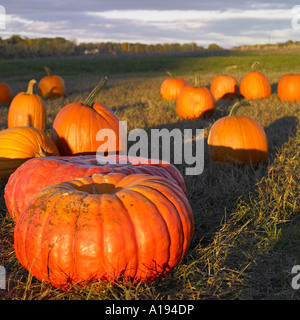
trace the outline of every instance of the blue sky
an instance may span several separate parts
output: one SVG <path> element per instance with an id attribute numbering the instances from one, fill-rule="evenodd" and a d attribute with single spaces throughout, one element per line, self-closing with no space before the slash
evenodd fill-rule
<path id="1" fill-rule="evenodd" d="M 64 1 L 52 0 L 45 1 L 41 0 L 0 0 L 0 4 L 6 9 L 6 29 L 0 29 L 0 37 L 7 38 L 14 34 L 18 34 L 24 37 L 34 38 L 39 37 L 62 37 L 80 42 L 137 42 L 150 44 L 165 43 L 187 43 L 194 42 L 205 47 L 212 43 L 216 43 L 226 48 L 246 44 L 260 44 L 284 42 L 288 40 L 300 41 L 300 30 L 292 27 L 293 14 L 292 9 L 298 2 L 289 0 L 281 1 L 240 1 L 232 0 L 228 1 L 214 0 L 209 1 L 189 0 L 150 0 L 110 0 L 104 1 L 100 0 L 68 0 Z"/>

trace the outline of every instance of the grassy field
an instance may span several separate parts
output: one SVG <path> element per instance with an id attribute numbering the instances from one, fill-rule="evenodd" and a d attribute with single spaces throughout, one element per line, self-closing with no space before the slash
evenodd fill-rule
<path id="1" fill-rule="evenodd" d="M 42 67 L 46 64 L 65 79 L 67 93 L 66 97 L 46 102 L 48 132 L 57 113 L 63 106 L 74 101 L 83 100 L 103 76 L 107 74 L 109 81 L 97 101 L 104 103 L 115 111 L 121 120 L 128 120 L 128 129 L 141 128 L 148 130 L 152 128 L 180 128 L 205 129 L 205 161 L 203 174 L 196 176 L 185 176 L 189 199 L 195 218 L 195 233 L 189 252 L 179 265 L 165 278 L 150 285 L 122 286 L 104 285 L 105 291 L 96 290 L 94 284 L 65 293 L 31 277 L 14 256 L 13 239 L 14 223 L 7 213 L 3 199 L 4 181 L 0 186 L 0 265 L 5 266 L 7 273 L 7 290 L 0 290 L 0 300 L 21 299 L 113 299 L 156 299 L 266 299 L 277 300 L 300 299 L 300 293 L 291 286 L 293 265 L 300 264 L 299 159 L 299 134 L 300 102 L 280 102 L 276 93 L 277 82 L 284 73 L 300 73 L 300 55 L 262 54 L 234 54 L 221 56 L 172 56 L 98 59 L 90 58 L 15 60 L 0 61 L 1 81 L 10 84 L 14 92 L 25 91 L 28 81 L 34 77 L 37 81 L 44 75 Z M 188 84 L 193 84 L 195 75 L 199 75 L 203 86 L 209 86 L 216 74 L 224 73 L 227 66 L 237 66 L 229 71 L 239 82 L 257 59 L 260 63 L 257 68 L 266 74 L 272 86 L 272 94 L 270 98 L 251 101 L 250 106 L 240 109 L 237 113 L 248 115 L 259 121 L 266 131 L 269 147 L 267 164 L 254 167 L 250 165 L 243 168 L 227 164 L 217 164 L 210 162 L 206 141 L 210 127 L 218 119 L 226 115 L 235 101 L 225 100 L 217 102 L 214 114 L 210 118 L 191 121 L 182 120 L 176 116 L 175 102 L 161 101 L 159 91 L 167 70 L 178 76 L 184 77 Z M 0 129 L 6 128 L 8 106 L 3 104 L 0 108 Z M 184 174 L 184 164 L 175 166 Z"/>

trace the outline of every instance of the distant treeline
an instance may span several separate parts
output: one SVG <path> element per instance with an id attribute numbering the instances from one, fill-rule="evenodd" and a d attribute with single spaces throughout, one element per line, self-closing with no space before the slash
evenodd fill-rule
<path id="1" fill-rule="evenodd" d="M 146 54 L 173 54 L 221 51 L 226 52 L 224 48 L 214 43 L 210 44 L 207 48 L 200 46 L 193 42 L 182 44 L 177 43 L 151 44 L 120 42 L 121 43 L 113 42 L 85 43 L 77 44 L 75 40 L 68 40 L 61 37 L 51 38 L 37 38 L 33 39 L 14 35 L 9 38 L 5 39 L 0 38 L 0 59 L 15 58 L 27 58 L 44 57 L 67 56 L 94 55 L 102 56 L 123 55 Z M 277 44 L 253 45 L 246 45 L 230 48 L 234 51 L 247 51 L 278 50 L 282 48 L 295 49 L 300 49 L 300 42 L 294 42 L 290 40 L 286 42 Z"/>
<path id="2" fill-rule="evenodd" d="M 60 37 L 52 38 L 37 38 L 33 39 L 27 38 L 23 38 L 18 35 L 14 35 L 9 38 L 5 39 L 0 38 L 0 59 L 11 58 L 26 58 L 41 57 L 62 56 L 95 55 L 113 55 L 136 54 L 167 53 L 182 53 L 209 50 L 223 50 L 223 48 L 214 43 L 209 45 L 207 49 L 194 43 L 181 44 L 177 43 L 169 44 L 153 44 L 131 43 L 126 42 L 120 43 L 111 42 L 89 43 L 83 43 L 77 44 L 76 41 L 64 39 Z"/>

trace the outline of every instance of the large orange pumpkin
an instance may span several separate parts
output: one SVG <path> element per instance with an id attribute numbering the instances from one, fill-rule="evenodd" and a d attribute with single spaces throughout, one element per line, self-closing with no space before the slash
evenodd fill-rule
<path id="1" fill-rule="evenodd" d="M 211 160 L 215 162 L 227 162 L 240 165 L 245 165 L 251 162 L 254 164 L 264 163 L 268 154 L 268 144 L 265 132 L 261 125 L 254 119 L 248 116 L 237 116 L 236 113 L 239 107 L 244 105 L 238 102 L 233 107 L 229 115 L 218 120 L 213 124 L 209 132 L 208 141 L 209 152 Z"/>
<path id="2" fill-rule="evenodd" d="M 245 75 L 241 81 L 240 86 L 240 93 L 244 98 L 249 99 L 265 98 L 270 96 L 271 94 L 271 87 L 269 81 L 266 76 L 262 73 L 258 71 L 251 71 Z"/>
<path id="3" fill-rule="evenodd" d="M 36 157 L 45 157 L 50 155 L 59 156 L 59 153 L 55 145 L 49 137 L 42 131 L 32 127 L 13 127 L 15 128 L 10 128 L 0 131 L 0 178 L 5 179 L 18 168 L 21 164 L 30 159 Z"/>
<path id="4" fill-rule="evenodd" d="M 279 99 L 285 101 L 299 101 L 300 99 L 300 74 L 284 74 L 280 79 L 277 86 L 277 91 Z"/>
<path id="5" fill-rule="evenodd" d="M 214 98 L 209 89 L 205 87 L 199 87 L 190 85 L 186 85 L 182 90 L 178 97 L 176 106 L 176 110 L 179 117 L 186 119 L 197 119 L 202 117 L 206 117 L 210 115 L 214 112 L 215 108 L 215 102 Z"/>
<path id="6" fill-rule="evenodd" d="M 179 77 L 175 78 L 171 77 L 166 79 L 162 82 L 160 89 L 161 98 L 163 99 L 170 100 L 176 100 L 182 89 L 187 85 L 185 80 L 183 78 Z"/>
<path id="7" fill-rule="evenodd" d="M 46 70 L 47 75 L 41 79 L 38 85 L 38 92 L 41 97 L 45 99 L 54 99 L 60 97 L 65 96 L 65 85 L 64 81 L 62 77 L 57 75 L 53 75 L 51 70 L 47 67 L 44 67 L 45 72 Z"/>
<path id="8" fill-rule="evenodd" d="M 238 93 L 238 84 L 236 80 L 233 76 L 229 75 L 217 75 L 213 80 L 210 86 L 210 90 L 216 101 L 220 100 L 221 99 L 232 99 L 236 97 Z"/>
<path id="9" fill-rule="evenodd" d="M 5 83 L 0 83 L 0 104 L 9 103 L 11 102 L 13 98 L 12 91 L 10 87 L 10 86 Z"/>
<path id="10" fill-rule="evenodd" d="M 115 283 L 119 280 L 125 280 L 125 284 L 140 282 L 151 282 L 168 274 L 180 261 L 188 250 L 194 231 L 194 223 L 192 211 L 187 198 L 179 186 L 162 177 L 155 177 L 147 175 L 132 175 L 126 176 L 116 173 L 106 175 L 98 174 L 50 186 L 44 189 L 34 198 L 23 212 L 16 225 L 14 235 L 15 253 L 21 264 L 37 279 L 46 281 L 63 290 L 69 290 L 72 285 L 84 285 L 88 282 L 95 280 Z"/>
<path id="11" fill-rule="evenodd" d="M 187 193 L 186 186 L 183 177 L 178 169 L 170 163 L 162 162 L 155 164 L 151 164 L 151 159 L 146 159 L 140 163 L 141 158 L 128 157 L 124 155 L 108 156 L 104 157 L 108 164 L 102 165 L 99 164 L 100 156 L 90 155 L 85 156 L 61 157 L 52 156 L 44 158 L 35 158 L 27 161 L 14 172 L 9 178 L 5 187 L 5 191 L 4 196 L 7 209 L 13 219 L 17 220 L 23 210 L 33 197 L 44 188 L 51 185 L 85 176 L 89 176 L 96 173 L 106 174 L 116 172 L 127 175 L 134 174 L 148 174 L 154 176 L 160 176 L 170 180 L 179 185 L 186 195 Z"/>
<path id="12" fill-rule="evenodd" d="M 107 106 L 101 103 L 94 103 L 95 98 L 99 93 L 106 82 L 108 78 L 104 78 L 95 88 L 86 99 L 84 103 L 80 102 L 74 102 L 62 108 L 58 113 L 54 121 L 52 130 L 51 137 L 57 146 L 61 155 L 67 156 L 83 154 L 95 154 L 100 146 L 105 142 L 101 141 L 97 141 L 97 134 L 100 129 L 110 129 L 116 134 L 116 141 L 114 141 L 115 146 L 113 146 L 107 151 L 115 152 L 119 152 L 119 119 L 115 113 Z"/>
<path id="13" fill-rule="evenodd" d="M 39 95 L 33 93 L 33 87 L 36 82 L 33 78 L 28 85 L 27 92 L 21 92 L 16 95 L 12 101 L 9 108 L 8 115 L 8 128 L 22 126 L 29 126 L 34 127 L 43 131 L 45 130 L 46 120 L 46 116 L 44 103 L 42 99 Z"/>

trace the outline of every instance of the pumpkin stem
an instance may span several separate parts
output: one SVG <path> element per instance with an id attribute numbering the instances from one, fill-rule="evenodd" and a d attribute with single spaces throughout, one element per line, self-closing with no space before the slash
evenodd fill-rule
<path id="1" fill-rule="evenodd" d="M 258 65 L 261 63 L 258 61 L 254 61 L 252 65 L 251 64 L 251 69 L 254 70 L 256 70 Z"/>
<path id="2" fill-rule="evenodd" d="M 39 150 L 40 151 L 36 152 L 35 157 L 40 158 L 49 157 L 47 156 L 51 156 L 54 155 L 47 152 L 44 150 L 43 149 L 39 143 Z"/>
<path id="3" fill-rule="evenodd" d="M 251 104 L 247 101 L 239 101 L 235 103 L 231 109 L 229 115 L 229 117 L 237 115 L 236 114 L 237 110 L 241 107 L 245 106 L 249 106 Z"/>
<path id="4" fill-rule="evenodd" d="M 171 78 L 174 78 L 174 76 L 170 71 L 166 71 L 167 75 Z"/>
<path id="5" fill-rule="evenodd" d="M 28 95 L 32 95 L 33 93 L 33 87 L 36 82 L 36 81 L 37 80 L 33 79 L 29 82 L 26 94 Z"/>
<path id="6" fill-rule="evenodd" d="M 84 103 L 85 106 L 93 107 L 92 106 L 96 98 L 99 94 L 102 89 L 105 85 L 108 79 L 106 75 L 100 82 L 92 91 L 86 99 Z"/>
<path id="7" fill-rule="evenodd" d="M 52 76 L 52 72 L 50 68 L 46 66 L 43 67 L 44 69 L 47 74 L 47 76 Z"/>
<path id="8" fill-rule="evenodd" d="M 237 69 L 237 65 L 230 65 L 232 66 L 228 66 L 225 68 L 225 72 L 227 72 L 233 69 Z"/>
<path id="9" fill-rule="evenodd" d="M 201 80 L 199 75 L 196 75 L 195 78 L 195 83 L 194 87 L 196 88 L 200 88 L 201 84 L 201 82 L 200 84 Z"/>

